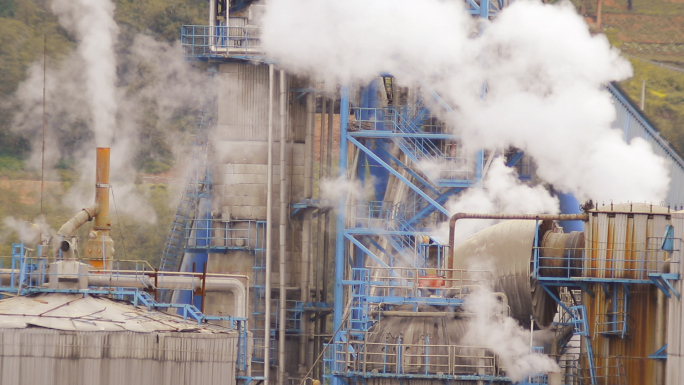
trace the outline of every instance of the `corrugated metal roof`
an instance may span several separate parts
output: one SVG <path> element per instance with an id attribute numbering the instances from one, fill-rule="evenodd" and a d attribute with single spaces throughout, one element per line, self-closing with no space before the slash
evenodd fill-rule
<path id="1" fill-rule="evenodd" d="M 154 311 L 150 311 L 144 307 L 137 308 L 125 303 L 104 298 L 77 294 L 47 293 L 34 296 L 21 296 L 0 301 L 0 329 L 15 329 L 33 327 L 39 327 L 59 330 L 82 331 L 123 331 L 144 332 L 161 331 L 176 332 L 219 333 L 231 332 L 227 329 L 210 325 L 200 325 L 191 321 L 184 321 L 180 316 Z"/>

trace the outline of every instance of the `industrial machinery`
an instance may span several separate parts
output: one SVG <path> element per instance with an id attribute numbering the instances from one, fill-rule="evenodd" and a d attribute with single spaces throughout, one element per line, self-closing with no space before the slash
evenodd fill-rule
<path id="1" fill-rule="evenodd" d="M 481 185 L 494 159 L 501 156 L 522 182 L 537 184 L 533 161 L 520 149 L 468 151 L 434 109 L 451 109 L 426 85 L 381 73 L 369 84 L 330 84 L 282 70 L 261 51 L 257 19 L 264 6 L 247 1 L 210 0 L 208 25 L 181 28 L 185 58 L 211 62 L 219 88 L 216 111 L 206 110 L 199 117 L 188 179 L 164 250 L 160 270 L 124 266 L 114 258 L 104 201 L 83 211 L 63 229 L 51 271 L 42 247 L 34 258 L 19 244 L 10 269 L 2 272 L 4 292 L 110 295 L 155 309 L 175 308 L 177 313 L 200 322 L 223 322 L 235 344 L 234 370 L 221 374 L 228 383 L 327 384 L 508 384 L 677 384 L 681 365 L 681 243 L 684 215 L 667 207 L 684 202 L 684 162 L 613 85 L 606 86 L 617 107 L 615 127 L 623 130 L 625 140 L 642 136 L 670 163 L 671 191 L 664 205 L 625 203 L 580 209 L 571 196 L 561 197 L 563 214 L 453 214 L 444 205 L 449 199 Z M 90 267 L 72 261 L 72 229 L 94 218 L 97 224 L 87 244 Z M 485 218 L 502 221 L 455 245 L 455 223 Z M 473 17 L 493 18 L 506 2 L 466 1 Z M 108 179 L 103 173 L 96 185 L 99 197 L 107 197 Z M 450 239 L 433 235 L 435 226 L 450 223 Z M 12 320 L 16 326 L 27 324 L 27 314 Z M 427 165 L 459 165 L 428 170 Z"/>
<path id="2" fill-rule="evenodd" d="M 501 155 L 522 181 L 536 184 L 533 161 L 519 149 L 469 152 L 431 108 L 451 108 L 423 83 L 409 83 L 384 73 L 368 84 L 321 85 L 319 81 L 281 71 L 260 49 L 258 16 L 267 5 L 211 0 L 208 26 L 184 26 L 181 33 L 185 57 L 215 63 L 220 87 L 216 126 L 209 139 L 214 149 L 207 158 L 205 180 L 192 182 L 210 184 L 211 200 L 185 227 L 183 266 L 201 271 L 203 255 L 208 255 L 208 272 L 244 272 L 252 275 L 250 329 L 254 334 L 252 376 L 244 381 L 305 383 L 314 379 L 334 383 L 500 383 L 513 382 L 571 384 L 609 384 L 676 383 L 676 364 L 665 367 L 665 339 L 676 338 L 677 319 L 664 317 L 666 307 L 675 318 L 679 308 L 678 215 L 666 207 L 634 204 L 606 206 L 581 212 L 573 197 L 559 193 L 563 214 L 557 216 L 529 215 L 493 226 L 458 245 L 430 234 L 435 226 L 455 217 L 444 207 L 448 199 L 481 184 L 494 158 Z M 511 363 L 490 344 L 476 345 L 469 336 L 470 325 L 481 320 L 471 306 L 483 291 L 496 300 L 488 318 L 533 331 L 534 338 L 525 345 L 525 356 L 552 358 L 555 367 L 545 373 L 527 373 L 522 380 Z M 655 152 L 669 160 L 672 187 L 684 178 L 684 162 L 613 85 L 606 85 L 618 111 L 614 127 L 623 130 L 625 141 L 641 136 L 651 143 Z M 333 202 L 322 192 L 328 179 L 359 180 L 363 193 L 344 193 Z M 467 1 L 467 9 L 474 17 L 493 18 L 506 2 Z M 231 298 L 222 295 L 206 299 L 205 310 L 219 314 Z M 671 188 L 665 206 L 684 202 L 681 189 Z M 459 164 L 428 171 L 426 164 Z M 470 260 L 489 261 L 487 265 L 473 265 Z M 641 314 L 648 315 L 636 322 L 629 319 Z"/>
<path id="3" fill-rule="evenodd" d="M 10 260 L 0 260 L 0 292 L 5 299 L 0 300 L 0 384 L 118 384 L 126 382 L 160 384 L 213 384 L 220 381 L 236 384 L 238 375 L 249 375 L 251 334 L 246 329 L 248 276 L 233 274 L 182 274 L 157 271 L 143 261 L 114 260 L 113 242 L 109 236 L 109 148 L 97 148 L 96 202 L 77 214 L 63 225 L 54 237 L 44 237 L 35 249 L 23 241 L 13 246 L 13 254 Z M 162 303 L 155 300 L 162 289 L 194 293 L 231 293 L 235 301 L 229 316 L 208 316 L 192 305 Z M 79 256 L 76 252 L 77 238 L 72 235 L 78 228 L 94 220 L 94 226 L 84 247 L 85 255 Z M 176 314 L 164 313 L 173 308 Z M 55 253 L 47 252 L 51 245 Z M 208 321 L 222 324 L 208 325 Z"/>

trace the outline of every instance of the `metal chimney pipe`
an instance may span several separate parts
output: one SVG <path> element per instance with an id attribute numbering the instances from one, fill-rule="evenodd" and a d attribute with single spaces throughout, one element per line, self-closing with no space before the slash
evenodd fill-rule
<path id="1" fill-rule="evenodd" d="M 98 207 L 98 212 L 95 218 L 94 230 L 107 231 L 108 236 L 111 229 L 111 223 L 109 215 L 109 191 L 110 187 L 109 183 L 110 161 L 110 148 L 99 147 L 97 148 L 96 167 L 96 203 Z"/>
<path id="2" fill-rule="evenodd" d="M 96 158 L 96 192 L 95 203 L 98 211 L 94 218 L 94 226 L 85 245 L 85 256 L 89 261 L 91 266 L 96 269 L 111 269 L 114 251 L 113 241 L 110 236 L 111 228 L 111 222 L 109 214 L 109 194 L 110 186 L 109 182 L 110 164 L 110 148 L 98 147 Z"/>

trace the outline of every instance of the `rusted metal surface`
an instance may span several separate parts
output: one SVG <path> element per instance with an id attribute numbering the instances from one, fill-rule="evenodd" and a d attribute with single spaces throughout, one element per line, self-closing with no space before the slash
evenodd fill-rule
<path id="1" fill-rule="evenodd" d="M 540 249 L 539 268 L 539 275 L 545 277 L 571 277 L 580 275 L 584 249 L 584 234 L 580 232 L 563 233 L 559 232 L 547 231 L 542 237 Z"/>
<path id="2" fill-rule="evenodd" d="M 89 259 L 92 266 L 97 269 L 111 269 L 114 255 L 114 243 L 110 236 L 111 228 L 111 222 L 109 214 L 110 168 L 110 148 L 98 147 L 96 158 L 96 193 L 95 202 L 98 209 L 97 215 L 95 215 L 93 231 L 89 235 L 84 247 L 85 257 Z"/>
<path id="3" fill-rule="evenodd" d="M 94 230 L 111 230 L 111 223 L 109 215 L 109 205 L 110 161 L 110 148 L 97 147 L 96 172 L 96 203 L 98 206 L 98 213 L 95 217 Z"/>
<path id="4" fill-rule="evenodd" d="M 585 292 L 582 299 L 587 309 L 587 316 L 597 368 L 597 375 L 606 379 L 602 384 L 624 383 L 628 385 L 651 384 L 655 383 L 655 360 L 649 359 L 648 355 L 652 354 L 661 347 L 655 345 L 655 333 L 657 289 L 654 285 L 632 285 L 628 287 L 629 295 L 627 317 L 627 334 L 623 337 L 616 333 L 609 333 L 605 327 L 601 328 L 601 321 L 605 320 L 605 316 L 613 313 L 613 302 L 612 294 L 615 287 L 605 287 L 601 284 L 590 284 L 588 288 L 594 296 L 592 297 L 589 292 Z M 612 364 L 618 357 L 622 360 L 624 373 L 618 381 L 618 368 Z"/>
<path id="5" fill-rule="evenodd" d="M 661 247 L 664 238 L 665 230 L 670 222 L 671 213 L 664 207 L 641 204 L 628 204 L 603 207 L 596 211 L 591 212 L 586 233 L 586 253 L 583 265 L 583 276 L 588 278 L 615 279 L 627 279 L 648 280 L 648 274 L 660 272 L 669 256 Z"/>
<path id="6" fill-rule="evenodd" d="M 667 324 L 666 341 L 667 345 L 666 384 L 671 385 L 680 383 L 684 377 L 684 301 L 672 297 L 667 301 Z M 674 238 L 679 239 L 684 238 L 684 212 L 677 212 L 672 215 L 672 222 L 674 229 Z M 678 273 L 680 277 L 684 276 L 684 269 L 681 263 L 677 265 L 671 265 L 671 273 Z M 682 294 L 684 286 L 681 280 L 673 282 L 674 287 Z M 672 251 L 673 257 L 679 257 L 681 261 L 682 249 Z"/>

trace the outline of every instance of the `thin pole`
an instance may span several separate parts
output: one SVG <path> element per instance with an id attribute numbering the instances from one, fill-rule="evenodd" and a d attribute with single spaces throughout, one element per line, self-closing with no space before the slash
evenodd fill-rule
<path id="1" fill-rule="evenodd" d="M 265 282 L 264 333 L 264 378 L 263 385 L 269 385 L 270 371 L 270 335 L 271 301 L 271 275 L 272 245 L 272 196 L 273 182 L 272 178 L 273 158 L 273 115 L 274 75 L 274 69 L 272 63 L 269 66 L 269 83 L 268 142 L 267 191 L 266 234 Z"/>
<path id="2" fill-rule="evenodd" d="M 47 35 L 44 35 L 44 48 L 43 57 L 44 61 L 43 70 L 43 79 L 42 102 L 42 140 L 41 163 L 41 181 L 40 204 L 40 209 L 41 221 L 44 217 L 43 206 L 44 182 L 44 171 L 45 149 L 46 116 L 46 43 Z"/>
<path id="3" fill-rule="evenodd" d="M 285 349 L 286 327 L 286 252 L 287 230 L 287 191 L 286 168 L 286 98 L 287 94 L 285 74 L 284 70 L 280 70 L 280 155 L 280 184 L 279 241 L 279 335 L 278 345 L 279 347 L 278 372 L 278 381 L 279 385 L 285 385 L 285 372 L 286 358 Z"/>

